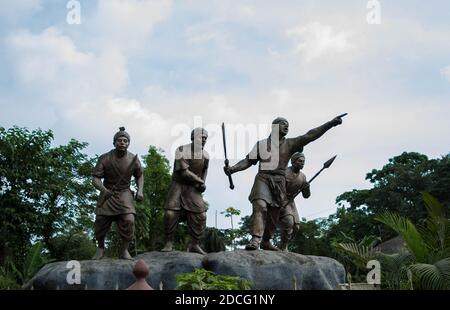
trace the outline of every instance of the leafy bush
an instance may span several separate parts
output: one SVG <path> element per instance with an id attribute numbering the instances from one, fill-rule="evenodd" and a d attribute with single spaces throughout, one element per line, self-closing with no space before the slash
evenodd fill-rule
<path id="1" fill-rule="evenodd" d="M 89 236 L 84 233 L 80 231 L 75 230 L 64 234 L 59 235 L 51 239 L 49 243 L 50 245 L 50 253 L 51 257 L 57 260 L 80 260 L 91 259 L 95 253 L 96 247 L 93 241 Z"/>
<path id="2" fill-rule="evenodd" d="M 244 279 L 237 277 L 220 275 L 216 275 L 212 272 L 204 269 L 198 269 L 191 273 L 186 273 L 180 274 L 176 276 L 177 288 L 179 290 L 246 290 L 251 288 L 251 283 Z"/>
<path id="3" fill-rule="evenodd" d="M 219 229 L 207 227 L 205 230 L 204 237 L 203 246 L 204 244 L 204 250 L 208 253 L 218 252 L 225 251 L 224 234 L 224 233 L 219 230 Z"/>
<path id="4" fill-rule="evenodd" d="M 0 290 L 4 290 L 19 289 L 20 287 L 20 285 L 13 276 L 9 275 L 9 276 L 0 275 Z"/>
<path id="5" fill-rule="evenodd" d="M 34 275 L 44 264 L 48 262 L 42 255 L 43 247 L 42 243 L 38 242 L 31 247 L 26 254 L 24 263 L 21 270 L 19 270 L 14 262 L 8 259 L 5 263 L 4 266 L 0 267 L 0 289 L 14 289 L 18 288 L 22 285 L 29 281 Z"/>
<path id="6" fill-rule="evenodd" d="M 389 289 L 442 289 L 450 289 L 450 220 L 445 216 L 443 207 L 430 193 L 422 193 L 428 216 L 423 225 L 416 226 L 408 219 L 395 213 L 389 212 L 384 213 L 377 217 L 377 220 L 385 224 L 402 237 L 406 244 L 407 251 L 392 255 L 375 252 L 373 248 L 354 243 L 341 243 L 337 245 L 337 249 L 355 258 L 355 263 L 359 265 L 372 259 L 380 260 L 381 266 L 383 287 Z"/>

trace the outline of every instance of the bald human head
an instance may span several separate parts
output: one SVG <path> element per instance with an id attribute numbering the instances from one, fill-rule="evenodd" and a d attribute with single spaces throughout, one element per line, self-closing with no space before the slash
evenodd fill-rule
<path id="1" fill-rule="evenodd" d="M 280 124 L 284 122 L 288 124 L 289 124 L 288 120 L 285 118 L 281 117 L 277 117 L 277 118 L 273 120 L 272 124 L 274 125 L 275 124 Z"/>
<path id="2" fill-rule="evenodd" d="M 272 133 L 277 132 L 278 132 L 280 138 L 281 138 L 285 137 L 288 133 L 289 129 L 289 123 L 287 119 L 282 117 L 278 117 L 272 121 Z"/>

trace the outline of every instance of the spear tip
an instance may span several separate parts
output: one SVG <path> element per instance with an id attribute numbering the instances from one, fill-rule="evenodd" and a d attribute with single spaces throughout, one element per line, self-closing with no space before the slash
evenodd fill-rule
<path id="1" fill-rule="evenodd" d="M 324 168 L 329 168 L 336 158 L 337 156 L 336 154 L 335 156 L 331 158 L 326 162 L 324 164 Z"/>

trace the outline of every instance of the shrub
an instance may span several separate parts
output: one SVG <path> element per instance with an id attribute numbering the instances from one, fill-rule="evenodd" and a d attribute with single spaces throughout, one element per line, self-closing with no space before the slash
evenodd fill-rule
<path id="1" fill-rule="evenodd" d="M 186 273 L 180 274 L 176 276 L 177 288 L 179 290 L 246 290 L 251 288 L 251 283 L 247 280 L 237 277 L 220 275 L 216 275 L 212 272 L 204 269 L 198 269 L 191 273 Z"/>

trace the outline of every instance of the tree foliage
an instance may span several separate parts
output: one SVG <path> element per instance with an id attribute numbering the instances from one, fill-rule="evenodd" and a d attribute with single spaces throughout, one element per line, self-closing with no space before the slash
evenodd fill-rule
<path id="1" fill-rule="evenodd" d="M 293 252 L 312 255 L 327 256 L 332 256 L 332 248 L 325 238 L 324 234 L 327 228 L 327 221 L 322 219 L 306 221 L 306 219 L 302 219 L 299 225 L 298 231 L 295 234 L 293 239 L 289 245 L 289 250 Z"/>
<path id="2" fill-rule="evenodd" d="M 392 212 L 381 213 L 376 219 L 387 226 L 401 236 L 406 244 L 407 252 L 391 255 L 376 252 L 373 246 L 366 246 L 354 243 L 342 244 L 337 245 L 338 249 L 354 257 L 354 262 L 358 262 L 363 265 L 372 259 L 378 259 L 381 263 L 383 273 L 382 280 L 385 287 L 392 289 L 398 289 L 411 287 L 415 289 L 450 289 L 450 221 L 444 211 L 444 207 L 429 193 L 423 192 L 422 197 L 427 209 L 427 217 L 421 225 L 416 226 L 407 218 Z M 410 287 L 406 284 L 411 281 Z"/>
<path id="3" fill-rule="evenodd" d="M 380 170 L 374 169 L 365 177 L 374 186 L 370 189 L 356 190 L 344 193 L 335 200 L 340 205 L 349 204 L 348 213 L 365 217 L 364 221 L 358 221 L 362 227 L 362 231 L 356 230 L 354 236 L 359 239 L 363 238 L 362 232 L 367 231 L 371 234 L 376 234 L 381 236 L 383 240 L 393 237 L 392 232 L 375 220 L 375 216 L 384 212 L 394 212 L 400 216 L 407 217 L 414 224 L 420 224 L 427 216 L 426 209 L 420 193 L 424 191 L 428 192 L 439 200 L 447 210 L 450 206 L 450 195 L 448 189 L 450 185 L 450 155 L 445 156 L 439 159 L 430 159 L 425 155 L 413 152 L 405 153 L 392 158 Z M 338 225 L 345 230 L 347 225 Z"/>
<path id="4" fill-rule="evenodd" d="M 37 242 L 27 250 L 25 254 L 25 258 L 24 263 L 20 265 L 12 260 L 11 257 L 7 257 L 5 262 L 3 266 L 0 266 L 0 289 L 15 289 L 19 288 L 24 284 L 29 281 L 32 277 L 43 265 L 49 261 L 43 254 L 43 245 L 41 242 Z"/>
<path id="5" fill-rule="evenodd" d="M 52 257 L 59 260 L 63 260 L 67 261 L 72 260 L 82 260 L 91 259 L 94 255 L 96 250 L 96 246 L 94 240 L 88 235 L 82 231 L 75 228 L 71 230 L 58 235 L 50 240 L 50 245 Z"/>
<path id="6" fill-rule="evenodd" d="M 164 151 L 153 146 L 150 146 L 147 154 L 143 157 L 144 171 L 144 200 L 136 205 L 136 240 L 138 252 L 142 252 L 156 250 L 160 250 L 164 245 L 165 240 L 164 227 L 164 205 L 171 182 L 171 177 L 169 161 L 164 154 Z M 185 251 L 190 241 L 187 225 L 182 221 L 178 226 L 175 236 L 175 242 L 174 247 L 179 250 Z M 186 221 L 182 216 L 181 220 Z"/>
<path id="7" fill-rule="evenodd" d="M 207 227 L 205 230 L 203 244 L 203 249 L 208 253 L 218 252 L 225 251 L 225 233 L 221 230 L 211 227 Z"/>
<path id="8" fill-rule="evenodd" d="M 90 175 L 94 161 L 81 151 L 88 145 L 73 139 L 68 144 L 55 147 L 51 145 L 54 137 L 52 131 L 35 130 L 31 131 L 25 128 L 14 127 L 9 129 L 0 128 L 0 221 L 2 221 L 0 239 L 0 263 L 3 263 L 7 256 L 11 257 L 20 264 L 24 263 L 24 254 L 31 245 L 33 240 L 42 240 L 45 247 L 52 255 L 50 242 L 53 237 L 71 228 L 78 227 L 84 230 L 87 226 L 92 227 L 92 216 L 95 204 L 95 191 L 90 182 Z"/>

